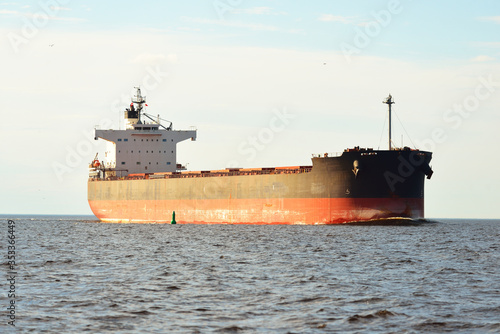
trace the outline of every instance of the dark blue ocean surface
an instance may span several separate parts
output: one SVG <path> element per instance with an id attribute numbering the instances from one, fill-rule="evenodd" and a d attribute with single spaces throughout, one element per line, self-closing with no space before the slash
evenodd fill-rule
<path id="1" fill-rule="evenodd" d="M 0 301 L 2 312 L 0 332 L 12 332 L 7 307 L 15 300 L 15 330 L 19 333 L 268 333 L 474 333 L 500 332 L 500 220 L 446 220 L 401 226 L 371 225 L 296 226 L 178 225 L 103 224 L 86 217 L 11 217 L 15 223 L 15 298 L 8 298 L 9 281 L 3 280 Z M 1 219 L 3 277 L 8 276 L 8 221 Z"/>

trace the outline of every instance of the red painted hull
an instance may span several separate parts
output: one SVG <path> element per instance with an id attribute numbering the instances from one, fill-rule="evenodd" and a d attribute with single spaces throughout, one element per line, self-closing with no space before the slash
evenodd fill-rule
<path id="1" fill-rule="evenodd" d="M 90 207 L 97 218 L 104 222 L 121 223 L 170 223 L 174 210 L 177 223 L 182 224 L 300 224 L 306 225 L 325 224 L 337 224 L 356 221 L 364 221 L 387 218 L 400 217 L 417 219 L 424 217 L 424 198 L 276 198 L 272 199 L 196 199 L 188 200 L 184 199 L 174 200 L 89 200 Z"/>

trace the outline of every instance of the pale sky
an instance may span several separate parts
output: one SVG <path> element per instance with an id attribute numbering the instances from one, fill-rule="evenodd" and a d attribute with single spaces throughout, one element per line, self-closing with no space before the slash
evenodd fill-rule
<path id="1" fill-rule="evenodd" d="M 393 140 L 397 146 L 405 145 L 433 152 L 433 178 L 426 181 L 426 216 L 430 218 L 498 218 L 500 175 L 495 171 L 500 162 L 497 146 L 500 142 L 500 1 L 428 1 L 424 0 L 366 1 L 195 0 L 191 1 L 97 1 L 42 0 L 0 2 L 1 121 L 0 125 L 1 189 L 0 214 L 91 214 L 87 201 L 88 164 L 97 152 L 104 152 L 105 143 L 93 140 L 94 126 L 119 128 L 123 109 L 129 104 L 134 86 L 141 86 L 148 103 L 147 112 L 172 121 L 176 130 L 198 128 L 198 140 L 178 144 L 178 163 L 187 164 L 189 170 L 221 169 L 229 166 L 248 167 L 267 167 L 310 164 L 311 153 L 341 152 L 349 146 L 387 149 L 387 106 L 381 103 L 390 93 L 394 97 Z"/>

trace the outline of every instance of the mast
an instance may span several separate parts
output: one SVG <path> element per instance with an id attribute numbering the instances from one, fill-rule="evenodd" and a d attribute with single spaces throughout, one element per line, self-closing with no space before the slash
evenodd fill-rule
<path id="1" fill-rule="evenodd" d="M 141 122 L 140 118 L 143 107 L 142 105 L 146 102 L 145 97 L 146 96 L 142 97 L 140 87 L 134 87 L 137 91 L 135 96 L 135 100 L 133 99 L 132 98 L 132 103 L 136 105 L 136 109 L 138 113 L 137 115 L 138 120 L 137 124 L 141 124 Z"/>
<path id="2" fill-rule="evenodd" d="M 389 119 L 389 150 L 392 150 L 392 146 L 391 129 L 391 105 L 395 103 L 392 99 L 392 97 L 389 93 L 389 95 L 383 103 L 388 105 Z"/>

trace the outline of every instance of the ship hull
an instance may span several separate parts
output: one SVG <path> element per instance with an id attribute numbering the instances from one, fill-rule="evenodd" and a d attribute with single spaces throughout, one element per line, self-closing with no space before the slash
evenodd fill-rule
<path id="1" fill-rule="evenodd" d="M 128 223 L 171 223 L 174 211 L 177 223 L 208 224 L 331 224 L 399 217 L 416 219 L 424 217 L 424 177 L 429 174 L 431 153 L 416 151 L 352 151 L 337 157 L 314 158 L 311 171 L 289 174 L 214 176 L 205 173 L 203 177 L 130 180 L 88 180 L 88 200 L 93 213 L 103 222 Z"/>
<path id="2" fill-rule="evenodd" d="M 424 206 L 423 199 L 416 198 L 394 199 L 366 198 L 361 199 L 323 198 L 296 198 L 292 199 L 241 199 L 201 200 L 152 200 L 88 201 L 95 215 L 103 222 L 116 223 L 171 223 L 173 214 L 175 211 L 176 222 L 180 224 L 270 224 L 318 225 L 323 224 L 331 224 L 399 217 L 410 218 L 422 218 L 424 214 Z"/>

